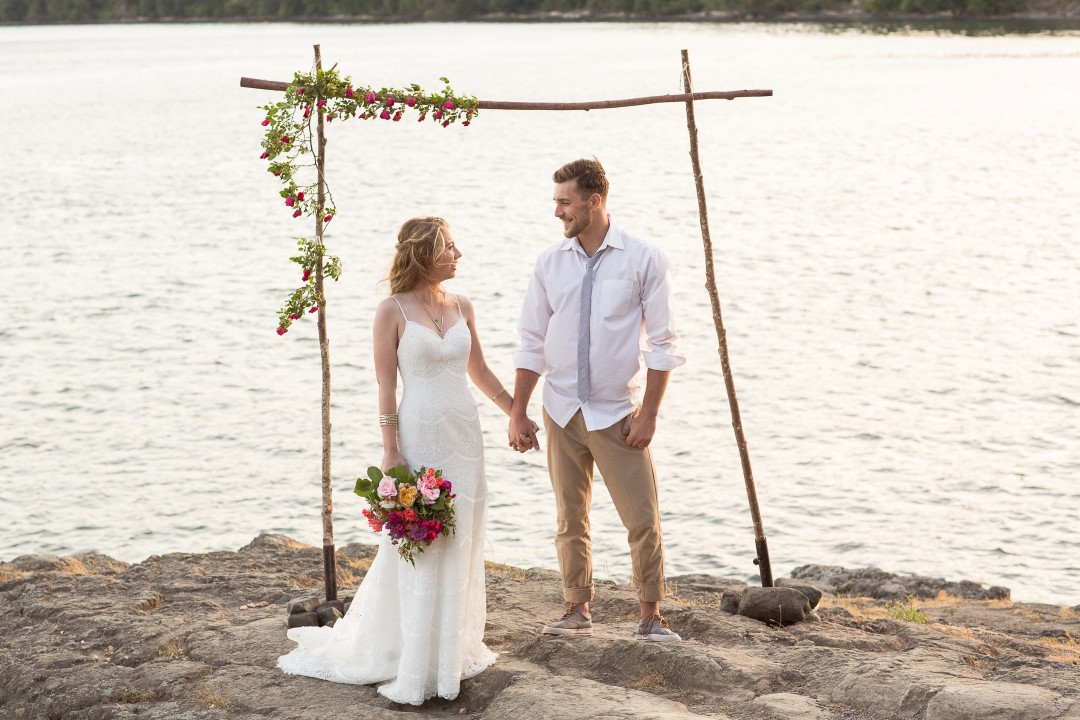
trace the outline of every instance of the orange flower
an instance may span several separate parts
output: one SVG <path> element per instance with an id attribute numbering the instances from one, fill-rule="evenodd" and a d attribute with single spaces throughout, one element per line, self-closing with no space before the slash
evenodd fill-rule
<path id="1" fill-rule="evenodd" d="M 416 487 L 412 485 L 404 485 L 399 490 L 398 500 L 401 505 L 406 508 L 411 508 L 415 501 L 418 493 Z"/>

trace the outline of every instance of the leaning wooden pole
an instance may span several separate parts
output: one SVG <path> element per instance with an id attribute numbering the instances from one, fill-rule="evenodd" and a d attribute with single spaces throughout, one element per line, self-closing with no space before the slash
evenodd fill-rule
<path id="1" fill-rule="evenodd" d="M 333 529 L 333 513 L 331 471 L 331 437 L 330 400 L 331 392 L 328 338 L 326 324 L 326 299 L 324 291 L 324 264 L 322 259 L 326 189 L 325 173 L 326 149 L 324 114 L 319 112 L 317 116 L 317 151 L 315 159 L 317 167 L 317 204 L 315 216 L 316 241 L 319 249 L 319 259 L 315 269 L 315 291 L 318 304 L 318 328 L 322 368 L 322 514 L 325 599 L 329 601 L 337 600 L 335 547 Z M 321 48 L 317 43 L 314 47 L 316 74 L 322 73 Z"/>
<path id="2" fill-rule="evenodd" d="M 685 102 L 690 144 L 690 153 L 696 187 L 700 224 L 705 255 L 706 287 L 709 294 L 718 342 L 718 347 L 735 436 L 740 456 L 746 490 L 753 523 L 757 556 L 755 562 L 759 567 L 762 587 L 773 587 L 773 580 L 765 533 L 758 504 L 753 476 L 733 379 L 719 299 L 715 281 L 712 245 L 698 149 L 697 130 L 694 112 L 694 101 L 688 51 L 681 50 L 683 83 L 687 98 Z"/>

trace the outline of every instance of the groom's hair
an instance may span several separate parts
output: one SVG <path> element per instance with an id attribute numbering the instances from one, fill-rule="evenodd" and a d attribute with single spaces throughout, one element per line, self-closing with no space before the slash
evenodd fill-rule
<path id="1" fill-rule="evenodd" d="M 586 199 L 594 193 L 599 194 L 606 202 L 609 186 L 604 169 L 599 160 L 594 157 L 590 159 L 579 159 L 568 163 L 559 168 L 553 175 L 554 183 L 563 183 L 575 179 L 579 190 Z"/>

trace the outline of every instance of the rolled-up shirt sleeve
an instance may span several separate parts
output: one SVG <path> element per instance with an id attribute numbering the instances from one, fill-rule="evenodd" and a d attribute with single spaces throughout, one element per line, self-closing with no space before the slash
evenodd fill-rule
<path id="1" fill-rule="evenodd" d="M 545 353 L 545 340 L 549 323 L 553 312 L 548 301 L 541 270 L 541 262 L 538 260 L 525 296 L 519 322 L 520 350 L 514 355 L 515 369 L 526 369 L 541 375 L 546 371 Z"/>
<path id="2" fill-rule="evenodd" d="M 685 358 L 676 354 L 677 335 L 671 305 L 671 290 L 668 270 L 669 262 L 666 255 L 656 247 L 645 268 L 642 279 L 642 305 L 647 349 L 642 353 L 647 368 L 659 371 L 669 371 L 685 363 Z"/>

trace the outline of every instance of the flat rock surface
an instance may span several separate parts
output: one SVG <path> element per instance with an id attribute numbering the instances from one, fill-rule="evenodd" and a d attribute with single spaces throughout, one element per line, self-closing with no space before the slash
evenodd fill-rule
<path id="1" fill-rule="evenodd" d="M 240 551 L 155 556 L 132 566 L 91 552 L 69 557 L 25 556 L 0 566 L 0 718 L 226 720 L 362 718 L 390 720 L 420 717 L 529 720 L 674 719 L 706 717 L 730 720 L 900 720 L 1080 720 L 1080 607 L 1016 603 L 974 584 L 892 576 L 879 570 L 807 566 L 796 582 L 815 584 L 826 593 L 807 621 L 780 628 L 719 610 L 724 596 L 746 589 L 739 581 L 698 575 L 670 579 L 674 595 L 664 603 L 664 614 L 684 642 L 665 644 L 635 642 L 637 604 L 631 588 L 600 582 L 592 609 L 596 634 L 590 638 L 539 635 L 540 626 L 563 612 L 557 573 L 489 564 L 487 643 L 501 656 L 495 666 L 465 683 L 457 700 L 434 700 L 419 708 L 397 706 L 378 695 L 373 686 L 341 685 L 279 673 L 274 660 L 293 646 L 285 636 L 288 603 L 320 592 L 322 552 L 278 535 L 262 535 Z M 350 596 L 369 566 L 375 547 L 354 544 L 338 550 L 339 593 Z M 916 587 L 913 601 L 885 600 Z M 847 597 L 839 587 L 858 587 L 862 597 Z"/>

